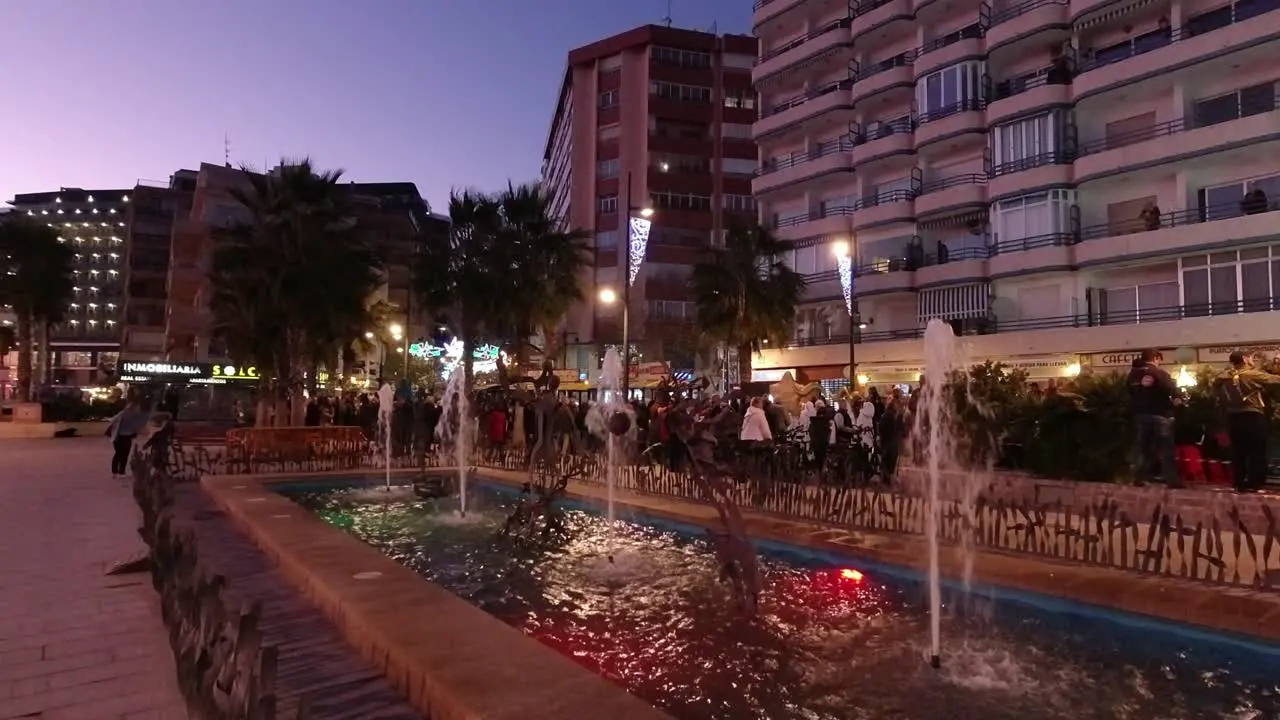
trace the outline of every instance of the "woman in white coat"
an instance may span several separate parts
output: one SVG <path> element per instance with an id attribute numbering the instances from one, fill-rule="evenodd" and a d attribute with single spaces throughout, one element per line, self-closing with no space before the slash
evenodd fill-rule
<path id="1" fill-rule="evenodd" d="M 740 440 L 757 444 L 768 442 L 772 440 L 772 433 L 763 407 L 761 398 L 757 397 L 751 400 L 751 404 L 747 409 L 743 419 L 743 423 L 740 432 Z"/>

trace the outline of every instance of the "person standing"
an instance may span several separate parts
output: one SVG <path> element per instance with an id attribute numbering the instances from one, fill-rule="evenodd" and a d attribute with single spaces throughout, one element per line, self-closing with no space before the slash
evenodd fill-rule
<path id="1" fill-rule="evenodd" d="M 111 462 L 111 472 L 113 477 L 123 477 L 126 473 L 130 454 L 135 439 L 145 428 L 150 419 L 150 413 L 142 408 L 138 400 L 132 399 L 121 412 L 111 419 L 106 433 L 112 440 L 114 453 Z"/>
<path id="2" fill-rule="evenodd" d="M 1147 477 L 1157 475 L 1152 470 L 1158 463 L 1160 480 L 1170 488 L 1181 487 L 1175 460 L 1173 425 L 1174 398 L 1178 396 L 1179 391 L 1173 379 L 1160 365 L 1162 356 L 1152 348 L 1143 351 L 1135 361 L 1128 377 L 1128 382 L 1135 427 L 1135 452 L 1137 463 L 1135 469 L 1138 483 L 1142 484 Z"/>
<path id="3" fill-rule="evenodd" d="M 1266 482 L 1268 457 L 1267 448 L 1269 426 L 1266 410 L 1266 393 L 1280 386 L 1280 377 L 1251 367 L 1241 351 L 1233 351 L 1229 357 L 1230 367 L 1215 378 L 1215 391 L 1223 410 L 1227 416 L 1231 458 L 1235 489 L 1239 492 L 1255 492 L 1263 488 Z"/>

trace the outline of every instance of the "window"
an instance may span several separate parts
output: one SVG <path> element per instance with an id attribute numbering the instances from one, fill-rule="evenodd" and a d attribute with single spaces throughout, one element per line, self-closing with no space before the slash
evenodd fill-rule
<path id="1" fill-rule="evenodd" d="M 1256 189 L 1262 190 L 1268 201 L 1266 212 L 1280 208 L 1280 175 L 1238 181 L 1204 188 L 1197 193 L 1201 218 L 1206 221 L 1234 218 L 1244 214 L 1243 200 L 1246 194 Z"/>
<path id="2" fill-rule="evenodd" d="M 608 90 L 599 93 L 598 102 L 599 109 L 605 109 L 615 107 L 619 102 L 619 90 Z"/>
<path id="3" fill-rule="evenodd" d="M 1172 39 L 1171 28 L 1166 25 L 1112 45 L 1097 49 L 1092 52 L 1092 60 L 1088 67 L 1094 68 L 1124 60 L 1169 45 Z"/>
<path id="4" fill-rule="evenodd" d="M 651 116 L 650 121 L 650 131 L 654 136 L 677 139 L 706 140 L 710 137 L 710 126 L 703 123 L 656 119 Z M 745 125 L 748 129 L 748 139 L 750 125 Z"/>
<path id="5" fill-rule="evenodd" d="M 1061 149 L 1060 135 L 1068 117 L 1060 113 L 1047 113 L 994 127 L 991 134 L 993 164 L 991 172 L 994 177 L 1009 172 L 1015 172 L 1058 161 Z"/>
<path id="6" fill-rule="evenodd" d="M 722 206 L 726 211 L 735 212 L 744 212 L 749 213 L 755 211 L 755 204 L 753 196 L 726 194 L 722 196 Z"/>
<path id="7" fill-rule="evenodd" d="M 1181 258 L 1180 262 L 1183 315 L 1189 317 L 1266 311 L 1280 308 L 1280 304 L 1274 299 L 1280 297 L 1280 246 L 1270 246 Z"/>
<path id="8" fill-rule="evenodd" d="M 754 55 L 746 54 L 726 53 L 722 55 L 722 64 L 724 68 L 731 69 L 749 70 L 753 69 L 756 62 Z"/>
<path id="9" fill-rule="evenodd" d="M 1180 290 L 1178 281 L 1172 281 L 1117 288 L 1104 289 L 1102 296 L 1102 323 L 1107 324 L 1126 324 L 1177 319 L 1177 310 Z"/>
<path id="10" fill-rule="evenodd" d="M 869 241 L 859 241 L 857 249 L 857 262 L 858 272 L 862 274 L 898 271 L 906 269 L 906 260 L 908 256 L 908 249 L 915 239 L 911 236 L 901 236 Z"/>
<path id="11" fill-rule="evenodd" d="M 703 247 L 708 244 L 709 236 L 705 231 L 701 231 L 667 227 L 657 224 L 652 227 L 649 241 L 651 245 L 657 245 L 679 247 Z"/>
<path id="12" fill-rule="evenodd" d="M 1073 232 L 1076 194 L 1074 190 L 1054 190 L 1006 200 L 995 204 L 992 209 L 995 234 L 995 251 L 1000 252 L 1010 252 L 1064 244 Z"/>
<path id="13" fill-rule="evenodd" d="M 726 108 L 749 109 L 755 109 L 756 105 L 756 98 L 753 93 L 745 92 L 727 94 L 724 98 L 724 105 Z"/>
<path id="14" fill-rule="evenodd" d="M 651 300 L 646 303 L 648 315 L 651 319 L 670 320 L 695 320 L 697 315 L 695 303 L 686 301 L 660 300 Z"/>
<path id="15" fill-rule="evenodd" d="M 597 249 L 602 250 L 612 248 L 616 248 L 617 244 L 618 233 L 615 229 L 608 231 L 604 231 L 596 233 L 596 243 Z"/>
<path id="16" fill-rule="evenodd" d="M 618 177 L 619 173 L 619 159 L 615 158 L 612 159 L 599 161 L 597 164 L 597 179 L 606 179 Z"/>
<path id="17" fill-rule="evenodd" d="M 598 214 L 613 214 L 618 212 L 618 195 L 607 195 L 598 197 Z"/>
<path id="18" fill-rule="evenodd" d="M 707 196 L 673 193 L 654 193 L 653 198 L 655 208 L 659 210 L 678 210 L 700 212 L 709 212 L 711 208 L 711 198 Z"/>
<path id="19" fill-rule="evenodd" d="M 989 312 L 990 288 L 987 283 L 967 283 L 964 284 L 920 290 L 918 296 L 918 318 L 921 326 L 926 325 L 930 319 L 956 320 L 972 318 L 986 318 Z"/>
<path id="20" fill-rule="evenodd" d="M 863 205 L 906 201 L 913 193 L 916 184 L 913 178 L 908 177 L 877 184 L 874 188 L 863 200 Z"/>
<path id="21" fill-rule="evenodd" d="M 721 127 L 722 136 L 727 139 L 752 139 L 752 134 L 751 125 L 738 123 L 723 123 Z"/>
<path id="22" fill-rule="evenodd" d="M 652 81 L 651 86 L 651 94 L 661 98 L 689 102 L 711 102 L 712 92 L 711 88 L 703 86 L 687 85 L 662 81 Z"/>
<path id="23" fill-rule="evenodd" d="M 662 173 L 685 173 L 704 174 L 710 172 L 710 162 L 708 158 L 701 156 L 672 154 L 665 153 L 661 154 L 651 154 L 651 165 Z"/>
<path id="24" fill-rule="evenodd" d="M 712 56 L 708 53 L 658 46 L 653 46 L 650 52 L 651 63 L 658 64 L 696 69 L 705 69 L 712 67 Z"/>
<path id="25" fill-rule="evenodd" d="M 1193 114 L 1196 126 L 1203 127 L 1271 111 L 1277 108 L 1276 82 L 1273 81 L 1236 90 L 1223 95 L 1194 102 Z"/>
<path id="26" fill-rule="evenodd" d="M 982 78 L 985 71 L 984 62 L 970 61 L 951 66 L 930 74 L 919 80 L 916 86 L 916 103 L 919 123 L 938 119 L 960 111 L 980 109 L 979 101 L 982 96 Z"/>
<path id="27" fill-rule="evenodd" d="M 617 140 L 620 136 L 620 127 L 618 123 L 602 126 L 598 130 L 598 140 L 601 141 Z"/>
<path id="28" fill-rule="evenodd" d="M 753 159 L 741 158 L 723 158 L 721 161 L 721 171 L 727 174 L 740 175 L 753 175 L 757 168 L 757 161 Z"/>

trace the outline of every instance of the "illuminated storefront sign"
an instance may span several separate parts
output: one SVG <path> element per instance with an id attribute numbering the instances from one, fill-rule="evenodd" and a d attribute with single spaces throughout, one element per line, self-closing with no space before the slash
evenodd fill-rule
<path id="1" fill-rule="evenodd" d="M 120 381 L 143 383 L 149 382 L 168 383 L 211 384 L 226 384 L 236 382 L 254 382 L 260 379 L 256 367 L 225 364 L 154 362 L 139 362 L 125 361 L 120 364 Z"/>
<path id="2" fill-rule="evenodd" d="M 456 339 L 442 346 L 419 343 L 411 344 L 409 351 L 412 356 L 427 359 L 439 359 L 442 364 L 442 376 L 448 378 L 463 356 L 463 341 Z M 506 360 L 506 356 L 498 346 L 486 344 L 476 347 L 472 351 L 474 372 L 479 373 L 495 372 L 497 368 L 497 361 L 500 357 Z"/>

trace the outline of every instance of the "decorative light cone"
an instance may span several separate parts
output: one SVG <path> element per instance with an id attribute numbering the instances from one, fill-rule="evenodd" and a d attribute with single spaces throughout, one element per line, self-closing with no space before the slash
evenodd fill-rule
<path id="1" fill-rule="evenodd" d="M 607 425 L 609 432 L 615 436 L 623 436 L 631 429 L 631 419 L 626 413 L 619 411 L 613 414 L 608 420 Z"/>
<path id="2" fill-rule="evenodd" d="M 854 284 L 852 258 L 850 254 L 844 254 L 837 257 L 837 267 L 842 289 L 842 293 L 845 301 L 847 310 L 852 317 L 853 313 L 853 292 Z"/>
<path id="3" fill-rule="evenodd" d="M 652 224 L 651 220 L 641 217 L 631 217 L 629 224 L 628 251 L 628 285 L 634 285 L 640 268 L 644 260 L 647 248 L 647 244 Z"/>

